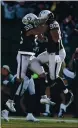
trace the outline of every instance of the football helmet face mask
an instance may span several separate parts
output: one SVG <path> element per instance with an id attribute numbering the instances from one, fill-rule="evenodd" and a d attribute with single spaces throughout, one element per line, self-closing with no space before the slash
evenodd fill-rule
<path id="1" fill-rule="evenodd" d="M 47 10 L 44 10 L 39 13 L 39 18 L 42 18 L 40 17 L 45 18 L 48 20 L 54 20 L 54 15 L 51 11 Z"/>

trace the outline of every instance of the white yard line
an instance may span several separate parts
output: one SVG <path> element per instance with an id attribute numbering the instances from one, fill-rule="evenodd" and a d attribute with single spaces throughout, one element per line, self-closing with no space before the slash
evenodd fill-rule
<path id="1" fill-rule="evenodd" d="M 71 119 L 73 120 L 69 119 L 71 120 L 63 119 L 46 119 L 42 118 L 41 120 L 40 118 L 40 121 L 47 122 L 58 122 L 71 123 L 78 123 L 78 122 L 77 118 L 76 120 Z M 20 117 L 10 117 L 11 120 L 26 120 L 26 118 Z M 2 117 L 1 119 L 3 119 Z"/>

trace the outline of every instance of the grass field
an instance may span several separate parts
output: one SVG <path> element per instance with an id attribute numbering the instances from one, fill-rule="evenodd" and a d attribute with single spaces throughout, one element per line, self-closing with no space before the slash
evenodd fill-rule
<path id="1" fill-rule="evenodd" d="M 35 122 L 37 123 L 31 122 L 29 122 L 25 121 L 25 118 L 11 118 L 9 122 L 5 122 L 2 118 L 1 127 L 2 128 L 78 128 L 78 120 L 77 119 L 75 120 L 76 119 L 73 120 L 69 118 L 70 119 L 64 118 L 66 119 L 59 119 L 45 118 L 40 118 L 40 122 Z"/>

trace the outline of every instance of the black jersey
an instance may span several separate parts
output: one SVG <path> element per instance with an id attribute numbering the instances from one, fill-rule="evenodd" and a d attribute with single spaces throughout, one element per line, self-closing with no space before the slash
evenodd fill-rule
<path id="1" fill-rule="evenodd" d="M 19 51 L 22 51 L 33 52 L 33 48 L 34 40 L 35 37 L 33 35 L 29 36 L 26 36 L 26 30 L 24 24 L 21 29 L 20 37 L 22 38 L 20 40 Z"/>
<path id="2" fill-rule="evenodd" d="M 48 24 L 48 28 L 46 33 L 45 33 L 48 39 L 47 48 L 47 52 L 51 53 L 55 53 L 53 52 L 57 53 L 59 52 L 59 50 L 63 48 L 62 39 L 61 38 L 61 34 L 60 27 L 57 21 L 53 21 L 53 22 Z M 50 33 L 51 30 L 55 30 L 53 29 L 57 29 L 60 37 L 60 41 L 59 44 L 54 42 L 52 39 L 52 37 Z"/>

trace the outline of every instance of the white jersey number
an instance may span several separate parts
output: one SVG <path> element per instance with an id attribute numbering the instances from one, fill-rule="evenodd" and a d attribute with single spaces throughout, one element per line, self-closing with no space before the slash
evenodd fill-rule
<path id="1" fill-rule="evenodd" d="M 51 30 L 54 29 L 58 28 L 59 30 L 59 24 L 56 22 L 52 23 L 54 24 L 50 24 L 50 28 Z"/>
<path id="2" fill-rule="evenodd" d="M 26 31 L 27 31 L 33 28 L 33 25 L 29 24 L 26 24 L 28 25 L 24 25 L 26 26 L 24 27 Z"/>

